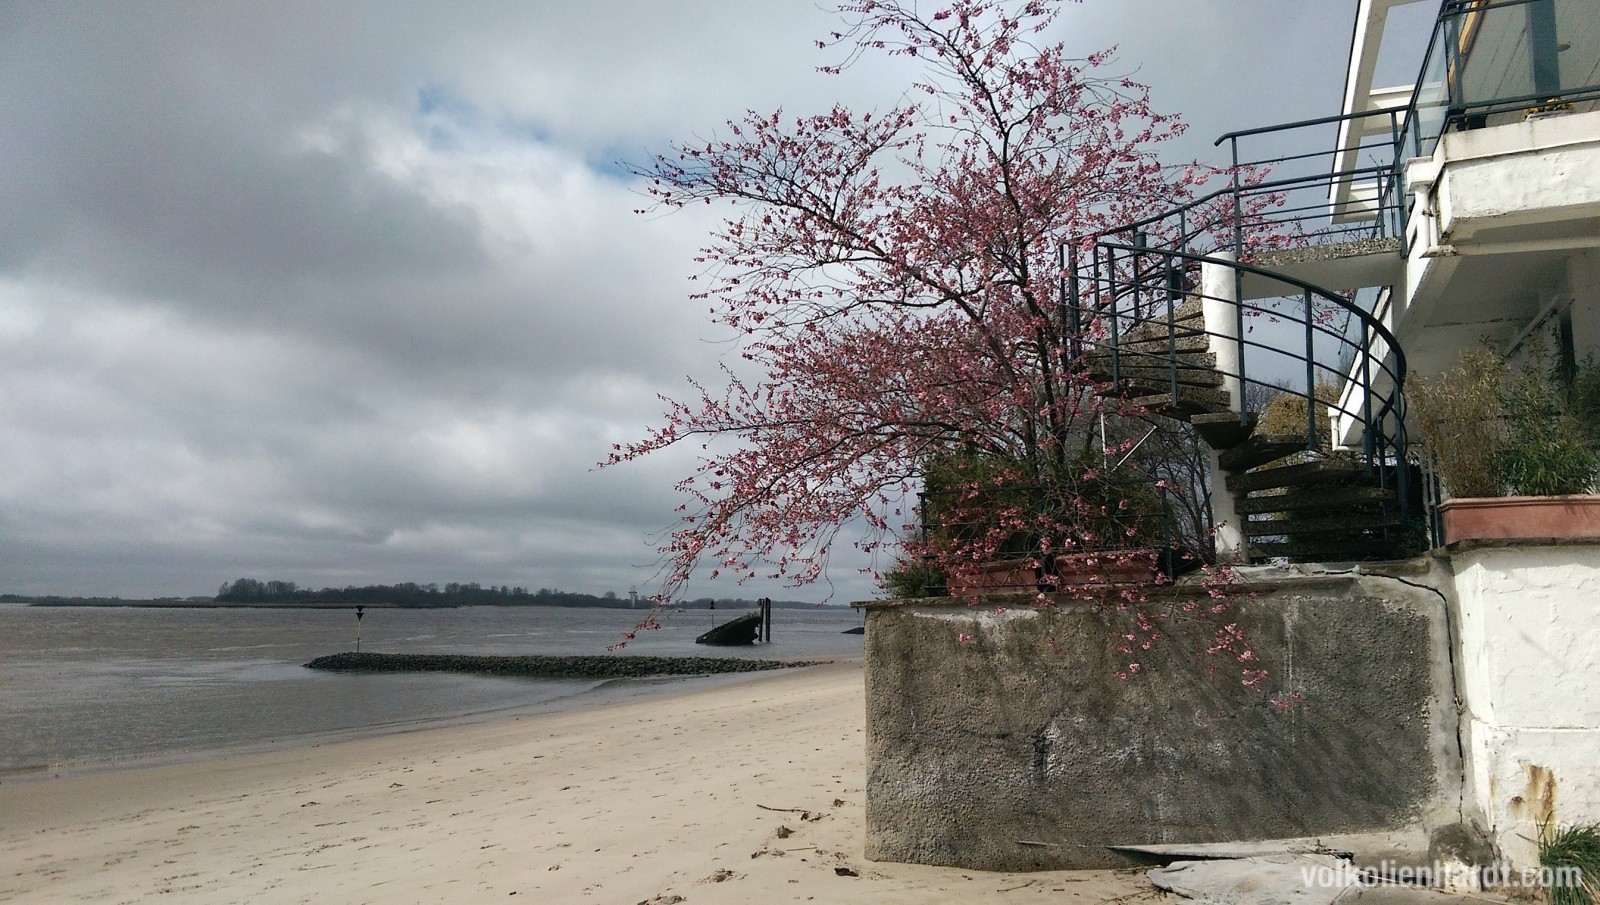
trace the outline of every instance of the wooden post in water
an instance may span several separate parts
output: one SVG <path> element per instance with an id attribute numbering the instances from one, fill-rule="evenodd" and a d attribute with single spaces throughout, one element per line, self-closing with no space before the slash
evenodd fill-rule
<path id="1" fill-rule="evenodd" d="M 760 631 L 762 640 L 767 643 L 771 643 L 772 599 L 764 597 L 759 599 L 758 603 L 761 620 Z"/>

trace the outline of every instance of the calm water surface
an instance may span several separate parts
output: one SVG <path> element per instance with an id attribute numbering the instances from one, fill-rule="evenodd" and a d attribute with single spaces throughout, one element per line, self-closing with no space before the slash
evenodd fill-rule
<path id="1" fill-rule="evenodd" d="M 265 609 L 177 609 L 0 605 L 0 774 L 27 775 L 67 765 L 112 763 L 226 749 L 261 747 L 323 735 L 385 731 L 515 709 L 570 705 L 605 684 L 586 680 L 545 680 L 433 674 L 340 674 L 304 669 L 303 664 L 315 656 L 353 649 L 357 625 L 352 611 Z M 363 651 L 492 654 L 605 654 L 643 611 L 533 607 L 471 607 L 454 609 L 367 609 L 360 627 Z M 692 643 L 695 635 L 742 612 L 693 610 L 669 613 L 661 631 L 644 632 L 622 654 L 794 658 L 860 655 L 862 636 L 840 634 L 862 620 L 850 610 L 776 610 L 772 644 L 741 648 L 709 648 Z"/>

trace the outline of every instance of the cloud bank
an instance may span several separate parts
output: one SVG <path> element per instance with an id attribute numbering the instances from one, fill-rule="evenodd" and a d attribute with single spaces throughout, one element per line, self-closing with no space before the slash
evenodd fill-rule
<path id="1" fill-rule="evenodd" d="M 649 589 L 659 534 L 675 520 L 672 484 L 692 467 L 694 449 L 600 472 L 592 467 L 615 442 L 639 437 L 687 375 L 711 375 L 732 350 L 688 296 L 693 254 L 715 223 L 715 210 L 638 217 L 640 198 L 618 160 L 641 161 L 750 108 L 813 111 L 836 100 L 886 107 L 904 90 L 904 68 L 878 63 L 833 79 L 813 72 L 823 58 L 809 42 L 834 26 L 832 14 L 808 2 L 349 2 L 326 4 L 10 4 L 0 16 L 0 330 L 0 592 L 127 595 L 200 595 L 235 577 L 283 578 L 305 585 L 470 581 L 591 591 Z M 1259 0 L 1095 2 L 1068 10 L 1062 35 L 1085 52 L 1113 42 L 1164 108 L 1183 110 L 1205 138 L 1180 151 L 1202 156 L 1216 131 L 1335 111 L 1351 10 Z M 862 560 L 840 550 L 827 588 L 803 591 L 697 582 L 690 594 L 856 599 L 873 594 Z"/>

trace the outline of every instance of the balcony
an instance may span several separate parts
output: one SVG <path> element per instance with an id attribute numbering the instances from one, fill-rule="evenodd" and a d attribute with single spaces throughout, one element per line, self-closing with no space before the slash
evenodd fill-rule
<path id="1" fill-rule="evenodd" d="M 1547 112 L 1579 112 L 1595 109 L 1600 97 L 1600 9 L 1593 0 L 1454 0 L 1444 3 L 1410 106 L 1402 144 L 1410 157 L 1431 156 L 1445 131 L 1465 131 L 1512 123 Z"/>

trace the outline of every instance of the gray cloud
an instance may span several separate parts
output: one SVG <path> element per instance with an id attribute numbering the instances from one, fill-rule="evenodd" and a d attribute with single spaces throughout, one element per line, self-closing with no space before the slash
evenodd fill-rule
<path id="1" fill-rule="evenodd" d="M 810 1 L 756 4 L 728 0 L 422 3 L 351 0 L 330 4 L 13 4 L 0 14 L 0 384 L 0 591 L 138 595 L 203 593 L 236 576 L 280 577 L 310 584 L 451 580 L 623 591 L 653 574 L 652 538 L 674 521 L 672 483 L 692 468 L 693 450 L 602 472 L 591 468 L 614 443 L 639 437 L 686 374 L 711 375 L 728 351 L 686 283 L 715 211 L 638 218 L 636 189 L 613 165 L 712 130 L 747 107 L 811 111 L 837 99 L 882 108 L 900 97 L 904 68 L 874 63 L 835 79 L 817 74 L 813 40 L 834 24 Z M 1101 0 L 1067 10 L 1060 34 L 1085 52 L 1120 40 L 1122 62 L 1197 126 L 1178 152 L 1202 156 L 1220 130 L 1335 111 L 1351 12 L 1343 4 L 1237 0 Z M 839 599 L 870 595 L 859 553 L 841 549 L 832 575 Z M 689 593 L 772 593 L 699 582 Z"/>

